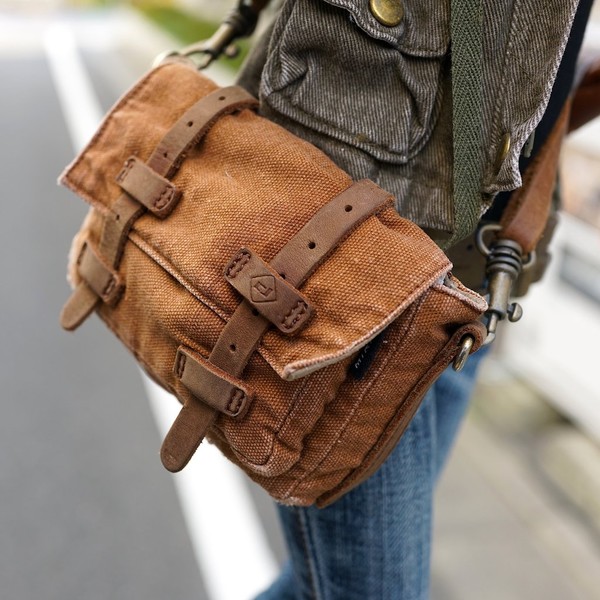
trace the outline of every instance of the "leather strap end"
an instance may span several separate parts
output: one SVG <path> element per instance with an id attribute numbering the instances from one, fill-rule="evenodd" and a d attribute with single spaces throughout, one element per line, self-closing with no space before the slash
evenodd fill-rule
<path id="1" fill-rule="evenodd" d="M 249 248 L 242 248 L 230 262 L 224 270 L 224 275 L 227 280 L 255 309 L 272 323 L 284 334 L 293 335 L 306 324 L 313 314 L 314 310 L 308 299 L 288 282 L 284 278 L 259 256 Z"/>
<path id="2" fill-rule="evenodd" d="M 81 282 L 71 295 L 63 307 L 60 317 L 61 326 L 68 331 L 72 331 L 78 328 L 94 310 L 99 301 L 99 297 L 96 294 L 85 282 Z"/>
<path id="3" fill-rule="evenodd" d="M 207 405 L 192 400 L 182 408 L 172 425 L 163 442 L 160 453 L 161 461 L 164 467 L 169 471 L 174 473 L 182 470 L 187 464 L 199 446 L 208 430 L 215 420 L 218 413 Z"/>

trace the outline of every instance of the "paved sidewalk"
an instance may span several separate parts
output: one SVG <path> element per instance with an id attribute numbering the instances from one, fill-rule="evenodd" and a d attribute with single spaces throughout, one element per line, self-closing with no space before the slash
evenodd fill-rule
<path id="1" fill-rule="evenodd" d="M 498 366 L 492 363 L 485 370 L 468 420 L 461 434 L 453 457 L 441 483 L 437 500 L 433 564 L 433 600 L 501 600 L 526 598 L 533 600 L 600 600 L 600 530 L 595 528 L 592 517 L 579 508 L 561 491 L 560 486 L 567 488 L 589 461 L 585 456 L 573 456 L 571 473 L 562 473 L 562 480 L 552 479 L 547 475 L 552 453 L 548 453 L 548 433 L 560 429 L 581 440 L 581 446 L 589 450 L 583 435 L 566 423 L 524 384 L 507 376 L 497 378 Z M 600 468 L 596 462 L 596 474 Z"/>

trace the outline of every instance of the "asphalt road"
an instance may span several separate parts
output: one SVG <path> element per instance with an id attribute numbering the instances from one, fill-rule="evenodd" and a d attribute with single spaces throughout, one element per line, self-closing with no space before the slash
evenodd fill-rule
<path id="1" fill-rule="evenodd" d="M 56 186 L 56 177 L 74 155 L 44 55 L 22 56 L 0 57 L 3 91 L 0 97 L 1 129 L 0 162 L 2 189 L 0 229 L 2 282 L 0 298 L 0 393 L 2 397 L 0 472 L 0 597 L 15 600 L 73 600 L 206 598 L 171 478 L 161 467 L 157 454 L 161 441 L 146 400 L 140 376 L 131 358 L 93 317 L 74 336 L 61 331 L 57 317 L 69 290 L 63 273 L 70 241 L 86 212 L 82 202 Z M 103 104 L 113 100 L 116 89 L 101 84 Z"/>

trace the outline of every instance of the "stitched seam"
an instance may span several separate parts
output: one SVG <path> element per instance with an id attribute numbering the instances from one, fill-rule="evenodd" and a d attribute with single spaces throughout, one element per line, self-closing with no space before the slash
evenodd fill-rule
<path id="1" fill-rule="evenodd" d="M 168 186 L 164 188 L 158 197 L 153 202 L 153 207 L 158 210 L 161 210 L 165 208 L 173 198 L 174 192 L 175 190 L 168 184 L 165 185 Z"/>
<path id="2" fill-rule="evenodd" d="M 296 304 L 289 312 L 281 321 L 282 327 L 287 330 L 292 330 L 299 321 L 302 320 L 306 313 L 307 313 L 308 307 L 306 303 L 300 300 Z"/>
<path id="3" fill-rule="evenodd" d="M 227 269 L 226 274 L 228 278 L 232 279 L 239 275 L 245 267 L 251 260 L 251 255 L 246 251 L 242 251 L 236 256 Z"/>
<path id="4" fill-rule="evenodd" d="M 246 395 L 241 389 L 237 388 L 233 388 L 231 392 L 230 398 L 228 403 L 226 407 L 227 412 L 228 412 L 233 416 L 237 415 L 239 412 Z M 232 409 L 232 407 L 235 401 L 235 405 Z"/>
<path id="5" fill-rule="evenodd" d="M 129 240 L 146 256 L 177 281 L 192 296 L 224 321 L 228 321 L 228 314 L 219 307 L 214 304 L 186 279 L 174 265 L 136 231 L 129 232 Z M 194 349 L 194 344 L 185 343 Z"/>
<path id="6" fill-rule="evenodd" d="M 127 160 L 123 168 L 117 176 L 116 179 L 117 182 L 122 183 L 126 179 L 134 165 L 135 161 L 131 158 Z"/>
<path id="7" fill-rule="evenodd" d="M 187 357 L 182 351 L 177 358 L 176 373 L 179 379 L 182 379 L 185 370 L 187 359 Z"/>
<path id="8" fill-rule="evenodd" d="M 102 293 L 103 295 L 104 296 L 108 298 L 110 295 L 114 290 L 116 285 L 116 280 L 115 278 L 112 274 Z"/>
<path id="9" fill-rule="evenodd" d="M 302 543 L 310 576 L 309 581 L 311 589 L 313 600 L 320 600 L 321 596 L 318 586 L 318 572 L 316 562 L 316 549 L 312 542 L 306 516 L 304 509 L 299 508 L 295 508 L 294 511 L 296 513 L 301 535 Z"/>
<path id="10" fill-rule="evenodd" d="M 365 336 L 359 342 L 364 346 L 371 339 L 394 321 L 418 299 L 427 289 L 432 287 L 436 281 L 442 275 L 448 272 L 449 266 L 445 263 L 442 268 L 438 269 L 433 276 L 426 280 L 408 296 L 405 299 L 393 312 L 389 313 L 385 319 L 379 321 L 375 327 Z M 355 345 L 351 351 L 341 351 L 328 355 L 324 358 L 305 360 L 292 363 L 296 370 L 305 369 L 321 364 L 324 366 L 335 363 L 358 350 Z M 367 342 L 363 341 L 368 338 Z"/>
<path id="11" fill-rule="evenodd" d="M 372 456 L 376 461 L 381 450 L 389 441 L 394 432 L 404 419 L 408 416 L 404 431 L 415 414 L 421 403 L 419 402 L 415 405 L 415 398 L 422 394 L 422 401 L 428 389 L 423 390 L 424 382 L 428 382 L 428 377 L 437 372 L 438 377 L 458 352 L 450 344 L 452 337 L 448 342 L 433 359 L 432 363 L 416 384 L 407 394 L 403 404 L 395 413 L 376 442 L 363 459 L 362 465 L 353 470 L 334 488 L 325 494 L 330 497 L 343 487 L 354 484 L 357 479 L 363 477 L 365 469 L 361 466 L 368 462 L 367 470 L 371 469 L 373 464 Z M 453 337 L 460 339 L 455 333 Z M 462 335 L 468 332 L 465 329 Z M 385 459 L 381 461 L 382 465 Z"/>
<path id="12" fill-rule="evenodd" d="M 309 471 L 299 478 L 296 482 L 292 483 L 286 492 L 284 497 L 288 497 L 292 495 L 297 487 L 307 478 L 319 469 L 324 461 L 329 457 L 336 447 L 338 442 L 346 431 L 353 418 L 357 408 L 362 403 L 364 398 L 375 383 L 391 359 L 392 355 L 397 353 L 405 341 L 408 334 L 413 327 L 418 310 L 424 299 L 424 295 L 418 301 L 411 305 L 413 311 L 403 329 L 398 335 L 398 340 L 396 345 L 391 349 L 380 367 L 367 384 L 348 413 L 346 420 L 339 429 L 335 439 L 315 466 Z M 313 429 L 317 427 L 319 422 L 317 422 Z"/>

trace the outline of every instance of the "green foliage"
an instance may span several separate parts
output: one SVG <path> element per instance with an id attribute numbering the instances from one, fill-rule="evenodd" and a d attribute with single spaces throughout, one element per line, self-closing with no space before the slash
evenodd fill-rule
<path id="1" fill-rule="evenodd" d="M 183 46 L 209 38 L 216 30 L 218 23 L 203 20 L 194 15 L 189 14 L 174 6 L 156 2 L 138 1 L 131 2 L 133 6 L 149 19 L 179 40 Z M 241 51 L 237 58 L 231 59 L 224 57 L 220 59 L 220 64 L 231 69 L 238 69 L 247 53 L 249 46 L 247 40 L 241 40 L 237 42 Z"/>

